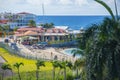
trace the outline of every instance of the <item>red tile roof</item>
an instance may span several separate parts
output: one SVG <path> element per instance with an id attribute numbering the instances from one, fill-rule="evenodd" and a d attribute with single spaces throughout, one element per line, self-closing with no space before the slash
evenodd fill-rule
<path id="1" fill-rule="evenodd" d="M 65 30 L 56 28 L 48 29 L 41 28 L 31 27 L 32 28 L 28 27 L 26 28 L 22 28 L 18 29 L 15 33 L 16 36 L 22 36 L 20 35 L 21 33 L 23 37 L 23 35 L 37 35 L 44 32 L 47 33 L 66 33 Z"/>
<path id="2" fill-rule="evenodd" d="M 29 35 L 38 35 L 38 33 L 33 31 L 28 31 L 23 34 L 28 36 Z"/>
<path id="3" fill-rule="evenodd" d="M 30 14 L 32 13 L 24 12 L 21 12 L 19 13 L 16 14 Z"/>
<path id="4" fill-rule="evenodd" d="M 20 28 L 16 31 L 30 31 L 28 30 L 33 31 L 40 31 L 40 32 L 44 30 L 43 28 L 36 28 L 32 27 L 30 28 Z"/>
<path id="5" fill-rule="evenodd" d="M 7 24 L 8 20 L 0 20 L 0 23 L 5 24 Z"/>

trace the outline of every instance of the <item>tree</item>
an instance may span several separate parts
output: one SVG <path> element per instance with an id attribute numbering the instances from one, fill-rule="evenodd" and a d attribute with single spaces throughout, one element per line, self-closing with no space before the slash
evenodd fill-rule
<path id="1" fill-rule="evenodd" d="M 43 24 L 40 24 L 40 26 L 42 26 L 44 28 L 54 28 L 54 24 L 52 23 L 47 23 Z"/>
<path id="2" fill-rule="evenodd" d="M 19 30 L 19 27 L 17 26 L 15 27 L 14 27 L 13 31 L 17 31 L 18 28 Z"/>
<path id="3" fill-rule="evenodd" d="M 64 71 L 64 80 L 67 80 L 66 73 L 66 69 L 68 66 L 71 70 L 73 66 L 71 62 L 65 61 L 64 61 L 60 63 L 59 67 L 63 69 Z"/>
<path id="4" fill-rule="evenodd" d="M 2 34 L 3 32 L 5 37 L 7 32 L 8 36 L 9 34 L 10 30 L 10 26 L 8 25 L 3 25 L 5 26 L 0 26 L 0 31 L 2 31 Z"/>
<path id="5" fill-rule="evenodd" d="M 0 36 L 2 36 L 3 32 L 3 28 L 0 24 Z"/>
<path id="6" fill-rule="evenodd" d="M 53 80 L 55 80 L 55 69 L 59 67 L 59 62 L 57 61 L 53 61 L 51 62 L 53 66 Z"/>
<path id="7" fill-rule="evenodd" d="M 34 20 L 30 20 L 28 25 L 30 26 L 28 27 L 36 27 L 36 22 Z"/>
<path id="8" fill-rule="evenodd" d="M 36 80 L 39 80 L 39 70 L 41 66 L 44 66 L 45 68 L 45 64 L 44 61 L 38 60 L 37 59 L 36 68 L 37 68 L 36 71 Z"/>
<path id="9" fill-rule="evenodd" d="M 0 31 L 3 31 L 3 28 L 0 24 Z"/>
<path id="10" fill-rule="evenodd" d="M 16 67 L 18 72 L 18 76 L 19 80 L 21 80 L 20 71 L 19 70 L 21 65 L 24 66 L 24 63 L 20 62 L 21 63 L 16 63 L 15 62 L 14 67 Z"/>
<path id="11" fill-rule="evenodd" d="M 77 59 L 74 64 L 73 68 L 76 70 L 76 75 L 78 79 L 79 75 L 79 69 L 83 70 L 81 72 L 81 73 L 84 72 L 85 64 L 85 59 L 84 58 L 80 59 L 82 58 L 78 59 Z"/>
<path id="12" fill-rule="evenodd" d="M 5 71 L 6 70 L 11 70 L 12 74 L 13 74 L 12 69 L 10 65 L 11 64 L 2 64 L 1 68 Z M 3 72 L 3 74 L 4 74 L 4 73 Z M 13 76 L 14 75 L 12 75 L 12 76 Z"/>
<path id="13" fill-rule="evenodd" d="M 79 46 L 84 52 L 86 60 L 86 76 L 87 80 L 119 80 L 120 78 L 120 67 L 119 69 L 120 62 L 120 58 L 119 60 L 120 54 L 120 37 L 119 39 L 120 31 L 120 22 L 117 20 L 115 18 L 112 11 L 107 4 L 102 1 L 98 0 L 94 0 L 97 2 L 103 5 L 109 12 L 110 13 L 112 18 L 105 18 L 102 23 L 98 24 L 94 24 L 89 27 L 85 32 L 83 35 L 82 39 L 80 40 L 79 41 L 80 46 Z M 80 44 L 81 43 L 83 44 Z"/>
<path id="14" fill-rule="evenodd" d="M 113 20 L 115 20 L 115 17 L 111 9 L 107 4 L 100 0 L 94 0 L 106 8 L 107 10 L 110 14 Z"/>

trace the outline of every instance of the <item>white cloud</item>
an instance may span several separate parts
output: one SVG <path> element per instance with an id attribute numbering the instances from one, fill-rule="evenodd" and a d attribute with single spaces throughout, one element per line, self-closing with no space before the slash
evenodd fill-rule
<path id="1" fill-rule="evenodd" d="M 45 4 L 49 5 L 53 3 L 54 0 L 26 0 L 26 1 L 28 4 L 37 5 Z"/>
<path id="2" fill-rule="evenodd" d="M 75 4 L 78 4 L 80 6 L 89 4 L 88 3 L 88 1 L 86 0 L 75 0 Z"/>
<path id="3" fill-rule="evenodd" d="M 14 13 L 24 11 L 33 13 L 38 14 L 42 14 L 41 4 L 43 3 L 45 4 L 44 8 L 45 6 L 45 14 L 48 15 L 50 14 L 55 15 L 53 14 L 60 15 L 62 14 L 65 15 L 63 14 L 68 15 L 98 15 L 105 14 L 103 15 L 109 14 L 104 7 L 97 3 L 93 0 L 0 0 L 0 12 L 6 12 L 4 11 L 8 12 L 6 11 L 16 12 Z M 115 0 L 104 0 L 112 9 L 113 11 L 114 9 L 114 5 L 113 1 Z M 117 0 L 117 4 L 120 6 L 120 1 L 120 0 Z M 118 6 L 118 10 L 120 10 L 120 7 L 119 7 Z M 120 14 L 120 11 L 119 12 Z"/>
<path id="4" fill-rule="evenodd" d="M 72 0 L 59 0 L 58 3 L 65 5 L 73 4 Z"/>

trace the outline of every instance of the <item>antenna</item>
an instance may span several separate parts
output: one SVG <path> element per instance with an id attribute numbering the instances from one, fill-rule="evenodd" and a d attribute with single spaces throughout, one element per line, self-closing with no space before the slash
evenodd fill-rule
<path id="1" fill-rule="evenodd" d="M 44 15 L 45 17 L 44 13 L 45 15 L 44 7 L 44 3 L 42 3 L 42 7 L 43 19 L 43 23 L 41 24 L 44 24 Z"/>
<path id="2" fill-rule="evenodd" d="M 44 3 L 42 3 L 42 9 L 43 15 L 43 17 L 45 12 L 44 11 Z"/>

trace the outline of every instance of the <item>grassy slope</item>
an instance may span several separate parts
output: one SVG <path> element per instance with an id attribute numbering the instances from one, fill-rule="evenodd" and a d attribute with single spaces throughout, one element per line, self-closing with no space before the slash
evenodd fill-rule
<path id="1" fill-rule="evenodd" d="M 13 66 L 14 63 L 19 62 L 23 62 L 24 64 L 24 66 L 21 66 L 20 70 L 21 72 L 34 71 L 36 70 L 36 66 L 35 65 L 36 61 L 35 60 L 31 60 L 27 59 L 17 56 L 10 54 L 9 52 L 2 48 L 0 48 L 0 55 L 4 57 L 8 62 L 10 64 Z M 41 67 L 41 71 L 42 71 L 45 70 L 43 71 L 47 70 L 48 71 L 52 69 L 52 64 L 49 62 L 45 62 L 46 66 L 47 67 Z M 13 67 L 12 67 L 15 72 L 17 70 Z"/>

